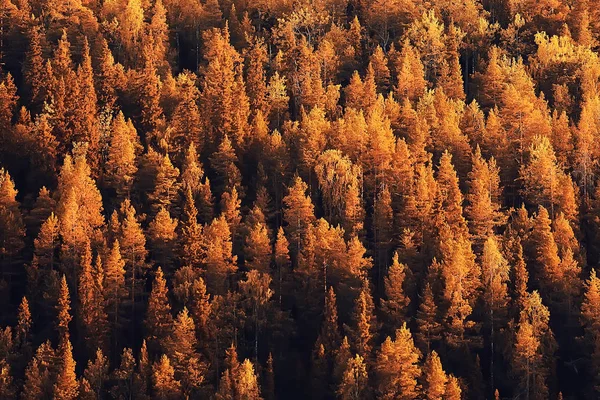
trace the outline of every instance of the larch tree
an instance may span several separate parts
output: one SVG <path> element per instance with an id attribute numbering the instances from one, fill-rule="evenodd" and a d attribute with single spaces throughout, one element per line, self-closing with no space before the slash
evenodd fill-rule
<path id="1" fill-rule="evenodd" d="M 98 348 L 103 348 L 105 344 L 104 342 L 107 326 L 107 316 L 105 309 L 103 287 L 104 274 L 99 257 L 96 257 L 96 262 L 92 266 L 92 253 L 89 242 L 81 258 L 78 284 L 77 289 L 78 298 L 79 302 L 78 313 L 79 320 L 85 334 L 85 338 L 89 349 L 91 353 Z"/>
<path id="2" fill-rule="evenodd" d="M 150 223 L 148 227 L 149 245 L 153 259 L 155 260 L 166 269 L 172 268 L 176 252 L 176 246 L 178 219 L 172 218 L 168 210 L 162 207 Z"/>
<path id="3" fill-rule="evenodd" d="M 526 392 L 530 398 L 538 399 L 547 398 L 549 380 L 553 373 L 553 355 L 556 349 L 556 343 L 552 332 L 549 326 L 550 313 L 547 307 L 543 305 L 542 300 L 538 293 L 534 290 L 525 301 L 520 315 L 513 347 L 513 371 L 519 375 L 520 388 Z"/>
<path id="4" fill-rule="evenodd" d="M 270 267 L 272 251 L 267 229 L 263 224 L 259 222 L 252 227 L 246 239 L 245 251 L 244 252 L 246 259 L 246 267 L 251 270 L 256 270 L 262 273 L 270 273 Z"/>
<path id="5" fill-rule="evenodd" d="M 416 320 L 417 328 L 416 338 L 420 348 L 429 351 L 432 341 L 441 339 L 441 325 L 439 321 L 438 308 L 436 304 L 431 284 L 427 281 L 420 297 L 420 303 L 417 311 Z"/>
<path id="6" fill-rule="evenodd" d="M 237 270 L 237 256 L 233 255 L 233 246 L 231 232 L 225 219 L 222 215 L 220 218 L 215 218 L 211 224 L 205 227 L 204 232 L 205 241 L 204 242 L 204 247 L 205 256 L 202 262 L 205 272 L 206 281 L 210 292 L 216 294 L 221 294 L 225 293 L 228 286 L 229 277 Z"/>
<path id="7" fill-rule="evenodd" d="M 173 328 L 173 318 L 171 314 L 171 308 L 168 297 L 168 290 L 162 270 L 159 266 L 156 272 L 148 302 L 145 322 L 148 344 L 151 350 L 159 353 L 159 349 L 163 351 L 168 347 L 168 341 L 172 334 Z"/>
<path id="8" fill-rule="evenodd" d="M 78 398 L 79 392 L 79 384 L 77 380 L 75 371 L 76 363 L 73 358 L 71 342 L 67 336 L 62 342 L 58 351 L 60 360 L 61 360 L 54 388 L 53 394 L 55 399 L 66 400 L 74 400 Z"/>
<path id="9" fill-rule="evenodd" d="M 296 177 L 293 183 L 288 190 L 288 194 L 283 198 L 284 210 L 283 218 L 286 223 L 286 232 L 290 246 L 296 255 L 302 250 L 302 242 L 308 228 L 315 220 L 314 207 L 309 195 L 305 195 L 308 187 L 300 177 Z"/>
<path id="10" fill-rule="evenodd" d="M 156 398 L 163 400 L 173 400 L 181 397 L 182 395 L 180 381 L 176 380 L 174 376 L 175 371 L 174 370 L 167 355 L 163 354 L 160 359 L 160 360 L 153 364 L 152 369 L 152 384 Z"/>
<path id="11" fill-rule="evenodd" d="M 550 215 L 553 219 L 556 212 L 562 211 L 569 220 L 576 220 L 578 213 L 577 206 L 573 192 L 573 184 L 571 178 L 563 172 L 558 165 L 554 151 L 548 137 L 535 137 L 529 150 L 529 162 L 525 165 L 521 167 L 520 176 L 524 186 L 523 194 L 531 203 L 543 206 L 550 209 Z"/>
<path id="12" fill-rule="evenodd" d="M 167 347 L 169 356 L 173 361 L 174 374 L 175 378 L 181 382 L 182 391 L 185 396 L 191 396 L 195 394 L 204 381 L 207 366 L 202 361 L 200 356 L 197 351 L 196 329 L 192 318 L 189 314 L 187 308 L 184 307 L 175 320 L 172 333 Z"/>
<path id="13" fill-rule="evenodd" d="M 338 398 L 345 400 L 357 400 L 367 398 L 369 394 L 367 367 L 365 361 L 360 355 L 356 355 L 354 358 L 350 358 L 343 373 L 342 380 L 338 387 L 337 392 Z"/>
<path id="14" fill-rule="evenodd" d="M 428 400 L 440 400 L 445 399 L 446 387 L 448 381 L 448 377 L 443 369 L 440 359 L 436 351 L 432 351 L 426 359 L 423 367 L 422 384 L 424 397 Z"/>
<path id="15" fill-rule="evenodd" d="M 122 258 L 118 240 L 115 240 L 107 254 L 104 265 L 104 282 L 106 306 L 106 310 L 112 331 L 112 337 L 116 347 L 119 330 L 121 327 L 119 320 L 123 302 L 127 296 L 128 291 L 125 285 L 125 262 Z"/>
<path id="16" fill-rule="evenodd" d="M 0 171 L 0 259 L 3 263 L 7 262 L 10 263 L 13 257 L 17 255 L 24 246 L 23 238 L 25 235 L 25 229 L 19 203 L 16 198 L 17 194 L 14 183 L 8 172 L 2 168 Z"/>
<path id="17" fill-rule="evenodd" d="M 482 157 L 479 147 L 477 147 L 472 160 L 473 167 L 468 176 L 469 180 L 469 187 L 466 199 L 468 204 L 465 209 L 465 214 L 468 220 L 470 231 L 473 236 L 476 248 L 481 249 L 483 244 L 488 237 L 494 233 L 494 229 L 503 223 L 499 205 L 501 191 L 500 187 L 499 170 L 493 158 L 487 161 Z"/>
<path id="18" fill-rule="evenodd" d="M 388 336 L 378 352 L 375 364 L 376 390 L 381 399 L 412 399 L 419 396 L 420 388 L 417 380 L 421 373 L 421 369 L 418 364 L 421 358 L 421 354 L 414 344 L 410 330 L 404 325 L 396 331 L 395 339 L 393 340 Z"/>
<path id="19" fill-rule="evenodd" d="M 203 241 L 203 227 L 198 222 L 198 211 L 195 204 L 191 188 L 187 186 L 184 193 L 184 198 L 183 217 L 179 227 L 179 254 L 184 265 L 198 266 L 204 258 Z"/>
<path id="20" fill-rule="evenodd" d="M 381 300 L 381 306 L 386 316 L 387 322 L 391 324 L 390 329 L 398 329 L 404 320 L 408 310 L 410 299 L 406 294 L 404 288 L 406 276 L 407 266 L 399 262 L 398 252 L 395 252 L 392 260 L 392 264 L 388 270 L 388 274 L 384 279 L 384 287 L 386 298 Z"/>
<path id="21" fill-rule="evenodd" d="M 121 201 L 129 197 L 137 170 L 136 157 L 141 147 L 139 143 L 137 132 L 131 120 L 126 120 L 122 112 L 120 112 L 112 121 L 110 130 L 111 134 L 107 160 L 105 164 L 106 171 L 104 178 L 107 184 L 117 192 L 117 198 Z"/>

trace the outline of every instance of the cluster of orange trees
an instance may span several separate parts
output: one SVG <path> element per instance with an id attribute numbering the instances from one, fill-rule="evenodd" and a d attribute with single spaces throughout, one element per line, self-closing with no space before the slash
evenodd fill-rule
<path id="1" fill-rule="evenodd" d="M 0 335 L 0 398 L 43 399 L 146 399 L 213 398 L 222 400 L 293 399 L 520 399 L 597 398 L 600 394 L 600 280 L 595 269 L 600 261 L 600 57 L 600 9 L 590 0 L 97 0 L 0 0 Z"/>

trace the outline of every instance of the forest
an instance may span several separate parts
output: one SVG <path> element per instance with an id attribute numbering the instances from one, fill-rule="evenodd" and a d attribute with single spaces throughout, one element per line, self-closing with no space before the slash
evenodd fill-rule
<path id="1" fill-rule="evenodd" d="M 223 400 L 328 399 L 359 400 L 600 399 L 600 167 L 600 7 L 591 0 L 0 0 L 0 399 L 206 399 Z"/>

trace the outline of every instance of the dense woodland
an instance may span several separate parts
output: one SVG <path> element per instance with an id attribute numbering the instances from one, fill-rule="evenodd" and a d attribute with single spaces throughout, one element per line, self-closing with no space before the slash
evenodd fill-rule
<path id="1" fill-rule="evenodd" d="M 595 399 L 600 391 L 600 241 L 600 7 L 590 0 L 0 0 L 0 399 L 217 399 L 221 400 L 294 399 Z"/>

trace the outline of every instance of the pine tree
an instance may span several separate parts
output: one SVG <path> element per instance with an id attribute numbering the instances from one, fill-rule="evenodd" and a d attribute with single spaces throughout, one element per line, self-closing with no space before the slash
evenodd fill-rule
<path id="1" fill-rule="evenodd" d="M 376 386 L 376 390 L 380 398 L 388 399 L 412 399 L 418 397 L 420 389 L 416 379 L 421 375 L 421 370 L 418 364 L 422 355 L 414 345 L 411 333 L 404 322 L 402 327 L 396 331 L 395 339 L 393 340 L 389 337 L 384 341 L 378 353 L 375 365 Z"/>
<path id="2" fill-rule="evenodd" d="M 162 270 L 159 266 L 155 275 L 149 299 L 145 322 L 149 347 L 154 351 L 163 350 L 166 348 L 168 339 L 172 333 L 173 327 L 173 319 L 171 313 L 171 307 L 168 298 L 168 290 Z M 163 363 L 161 359 L 161 368 Z"/>

